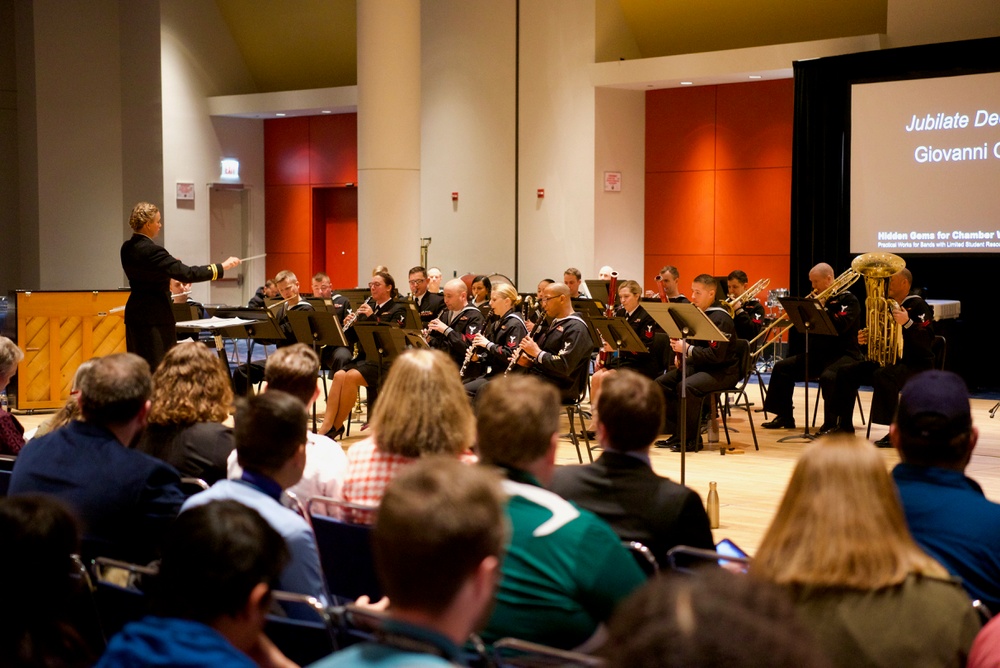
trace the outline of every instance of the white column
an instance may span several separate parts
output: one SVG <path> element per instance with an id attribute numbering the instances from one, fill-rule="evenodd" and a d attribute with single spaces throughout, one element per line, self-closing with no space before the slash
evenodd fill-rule
<path id="1" fill-rule="evenodd" d="M 420 0 L 357 0 L 358 150 L 358 259 L 359 285 L 367 285 L 373 266 L 383 264 L 389 268 L 401 292 L 405 294 L 408 269 L 419 262 L 420 241 L 420 129 L 421 95 Z"/>

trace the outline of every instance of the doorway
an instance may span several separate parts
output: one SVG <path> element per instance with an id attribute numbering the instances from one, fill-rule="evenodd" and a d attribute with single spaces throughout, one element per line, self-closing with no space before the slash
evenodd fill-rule
<path id="1" fill-rule="evenodd" d="M 241 258 L 247 255 L 247 240 L 249 232 L 249 189 L 241 185 L 211 184 L 210 189 L 210 258 L 216 262 L 234 255 Z M 246 283 L 244 267 L 242 265 L 231 272 L 227 272 L 225 278 L 210 283 L 210 302 L 214 304 L 238 306 L 246 305 L 250 297 Z"/>

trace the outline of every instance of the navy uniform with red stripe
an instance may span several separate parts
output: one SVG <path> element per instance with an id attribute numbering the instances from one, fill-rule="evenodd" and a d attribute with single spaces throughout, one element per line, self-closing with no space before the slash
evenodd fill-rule
<path id="1" fill-rule="evenodd" d="M 456 363 L 460 367 L 464 361 L 467 349 L 473 339 L 477 333 L 482 333 L 484 326 L 484 318 L 479 309 L 469 304 L 456 313 L 445 311 L 441 313 L 441 320 L 448 326 L 444 333 L 431 331 L 429 343 L 430 347 L 446 352 Z"/>
<path id="2" fill-rule="evenodd" d="M 685 430 L 689 451 L 698 451 L 697 441 L 699 433 L 702 398 L 712 392 L 730 387 L 739 379 L 740 374 L 736 348 L 728 342 L 710 341 L 689 341 L 690 345 L 687 351 L 687 397 L 685 418 L 686 424 Z M 665 432 L 679 435 L 681 376 L 681 368 L 674 368 L 656 379 L 662 390 L 666 401 L 665 416 Z M 736 336 L 734 321 L 721 302 L 717 301 L 706 310 L 705 314 L 730 341 Z"/>
<path id="3" fill-rule="evenodd" d="M 563 401 L 574 401 L 580 389 L 581 375 L 585 379 L 594 344 L 588 327 L 580 316 L 573 314 L 557 319 L 535 341 L 542 350 L 527 371 L 553 384 L 559 389 Z"/>
<path id="4" fill-rule="evenodd" d="M 511 356 L 527 333 L 526 326 L 521 316 L 515 309 L 510 309 L 499 321 L 488 326 L 484 334 L 490 341 L 485 350 L 479 347 L 479 362 L 470 362 L 466 369 L 466 373 L 463 379 L 466 391 L 470 397 L 474 397 L 485 383 L 497 376 L 502 375 L 509 366 Z"/>
<path id="5" fill-rule="evenodd" d="M 735 311 L 733 316 L 737 337 L 749 341 L 759 334 L 763 326 L 765 316 L 765 312 L 764 308 L 758 300 L 752 299 L 740 305 Z"/>
<path id="6" fill-rule="evenodd" d="M 440 317 L 445 308 L 443 297 L 435 293 L 425 292 L 422 297 L 413 296 L 413 302 L 417 307 L 422 324 L 426 328 L 427 324 L 432 320 Z"/>

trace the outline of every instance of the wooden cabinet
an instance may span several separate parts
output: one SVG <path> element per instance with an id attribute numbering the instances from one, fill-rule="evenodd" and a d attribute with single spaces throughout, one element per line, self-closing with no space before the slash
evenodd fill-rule
<path id="1" fill-rule="evenodd" d="M 81 362 L 91 358 L 126 351 L 124 316 L 124 305 L 129 295 L 128 291 L 17 291 L 7 318 L 16 318 L 16 342 L 26 356 L 19 365 L 16 381 L 7 388 L 11 407 L 21 410 L 56 409 L 64 404 L 69 395 L 74 374 Z"/>

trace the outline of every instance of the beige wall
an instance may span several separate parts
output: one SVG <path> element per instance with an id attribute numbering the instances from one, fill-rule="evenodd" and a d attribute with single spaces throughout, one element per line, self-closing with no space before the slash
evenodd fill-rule
<path id="1" fill-rule="evenodd" d="M 888 0 L 887 15 L 887 34 L 884 46 L 888 48 L 1000 36 L 1000 3 L 995 0 Z"/>
<path id="2" fill-rule="evenodd" d="M 163 176 L 161 189 L 155 194 L 162 198 L 164 225 L 161 241 L 168 250 L 187 264 L 205 264 L 226 258 L 209 256 L 209 183 L 220 182 L 220 160 L 225 157 L 240 160 L 240 182 L 250 189 L 250 223 L 247 256 L 264 253 L 263 123 L 255 119 L 209 117 L 207 97 L 254 92 L 254 85 L 214 3 L 205 3 L 198 0 L 171 0 L 162 6 Z M 247 263 L 244 270 L 251 290 L 264 282 L 264 262 Z M 175 196 L 177 181 L 194 182 L 195 202 L 178 204 Z M 209 302 L 209 283 L 193 285 L 192 297 L 199 301 Z M 239 248 L 225 254 L 239 255 Z"/>

